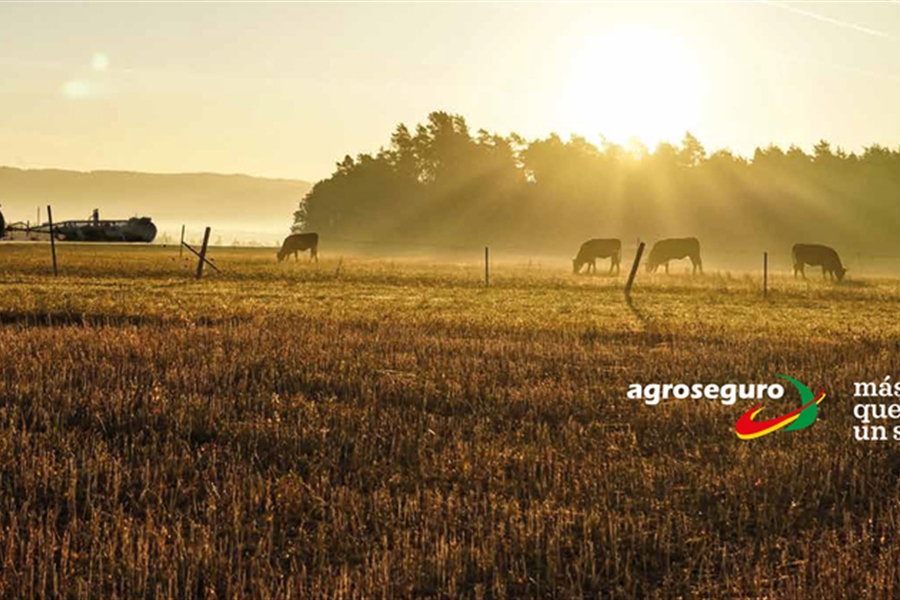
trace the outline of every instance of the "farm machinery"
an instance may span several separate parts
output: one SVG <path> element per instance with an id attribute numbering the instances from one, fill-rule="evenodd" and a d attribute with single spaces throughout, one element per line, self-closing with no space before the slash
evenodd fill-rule
<path id="1" fill-rule="evenodd" d="M 88 220 L 72 220 L 34 225 L 28 223 L 18 222 L 7 225 L 0 212 L 0 231 L 4 236 L 11 232 L 20 232 L 25 234 L 28 239 L 32 239 L 36 236 L 43 238 L 51 236 L 60 241 L 95 242 L 152 242 L 158 232 L 150 217 L 133 217 L 126 220 L 104 220 L 100 218 L 99 209 L 95 209 Z"/>

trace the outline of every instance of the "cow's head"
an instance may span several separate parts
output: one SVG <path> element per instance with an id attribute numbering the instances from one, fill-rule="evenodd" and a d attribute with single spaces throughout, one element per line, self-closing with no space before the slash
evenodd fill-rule
<path id="1" fill-rule="evenodd" d="M 842 267 L 838 267 L 835 273 L 838 282 L 842 282 L 843 279 L 847 271 L 847 269 Z"/>
<path id="2" fill-rule="evenodd" d="M 576 258 L 573 258 L 572 262 L 573 266 L 573 274 L 578 274 L 580 270 L 583 265 L 583 263 Z"/>
<path id="3" fill-rule="evenodd" d="M 287 254 L 283 250 L 279 250 L 277 254 L 277 258 L 279 263 L 282 262 L 285 258 Z"/>

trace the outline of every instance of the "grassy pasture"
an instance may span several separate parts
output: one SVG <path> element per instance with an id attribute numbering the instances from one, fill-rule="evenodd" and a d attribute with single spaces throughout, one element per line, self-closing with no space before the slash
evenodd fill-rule
<path id="1" fill-rule="evenodd" d="M 892 598 L 900 594 L 900 452 L 896 442 L 860 443 L 852 439 L 852 383 L 900 375 L 900 280 L 858 278 L 839 286 L 776 276 L 764 301 L 758 274 L 712 273 L 699 277 L 639 274 L 634 295 L 638 315 L 623 303 L 622 277 L 573 277 L 568 264 L 497 260 L 490 290 L 483 287 L 483 264 L 329 257 L 318 263 L 274 263 L 274 250 L 213 249 L 221 273 L 192 281 L 193 262 L 170 248 L 60 245 L 61 278 L 52 278 L 45 244 L 0 244 L 0 597 L 150 598 L 604 597 Z M 652 407 L 625 397 L 629 383 L 771 382 L 781 372 L 828 391 L 818 422 L 810 429 L 741 442 L 732 429 L 748 401 L 669 400 Z M 797 407 L 791 391 L 769 416 Z"/>

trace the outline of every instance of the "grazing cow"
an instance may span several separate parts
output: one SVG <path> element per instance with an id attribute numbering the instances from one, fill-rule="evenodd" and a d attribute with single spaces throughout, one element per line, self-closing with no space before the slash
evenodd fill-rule
<path id="1" fill-rule="evenodd" d="M 827 275 L 839 282 L 843 280 L 846 270 L 842 265 L 839 255 L 834 249 L 827 246 L 815 244 L 795 244 L 792 249 L 793 266 L 794 278 L 799 273 L 805 279 L 804 265 L 822 266 L 823 280 Z"/>
<path id="2" fill-rule="evenodd" d="M 577 255 L 573 260 L 573 273 L 578 274 L 584 264 L 588 264 L 587 273 L 593 272 L 596 273 L 596 258 L 611 258 L 609 273 L 611 274 L 615 268 L 617 275 L 620 271 L 621 249 L 621 241 L 617 239 L 591 239 L 582 244 Z"/>
<path id="3" fill-rule="evenodd" d="M 281 248 L 278 253 L 278 262 L 281 262 L 291 254 L 295 255 L 295 260 L 298 260 L 298 253 L 306 250 L 310 250 L 310 260 L 318 261 L 317 249 L 318 245 L 318 233 L 302 233 L 300 234 L 292 234 L 285 239 Z"/>
<path id="4" fill-rule="evenodd" d="M 696 274 L 697 270 L 703 272 L 700 254 L 700 244 L 698 238 L 690 238 L 677 238 L 660 240 L 655 243 L 650 253 L 646 268 L 648 272 L 655 272 L 660 265 L 664 265 L 666 273 L 669 274 L 669 260 L 689 258 L 693 266 L 693 273 Z"/>

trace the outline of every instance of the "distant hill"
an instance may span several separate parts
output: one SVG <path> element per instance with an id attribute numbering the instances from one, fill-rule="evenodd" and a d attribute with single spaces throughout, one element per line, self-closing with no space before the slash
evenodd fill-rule
<path id="1" fill-rule="evenodd" d="M 87 218 L 95 207 L 100 209 L 102 218 L 125 218 L 133 216 L 150 216 L 161 230 L 156 242 L 163 241 L 166 234 L 177 240 L 182 223 L 187 225 L 189 239 L 197 238 L 205 225 L 213 226 L 213 240 L 224 244 L 253 242 L 271 244 L 286 235 L 293 221 L 293 213 L 312 184 L 304 181 L 206 173 L 165 174 L 113 171 L 80 172 L 50 169 L 23 169 L 0 167 L 0 203 L 7 222 L 36 220 L 37 207 L 41 207 L 41 221 L 46 220 L 46 204 L 52 204 L 55 220 Z"/>

